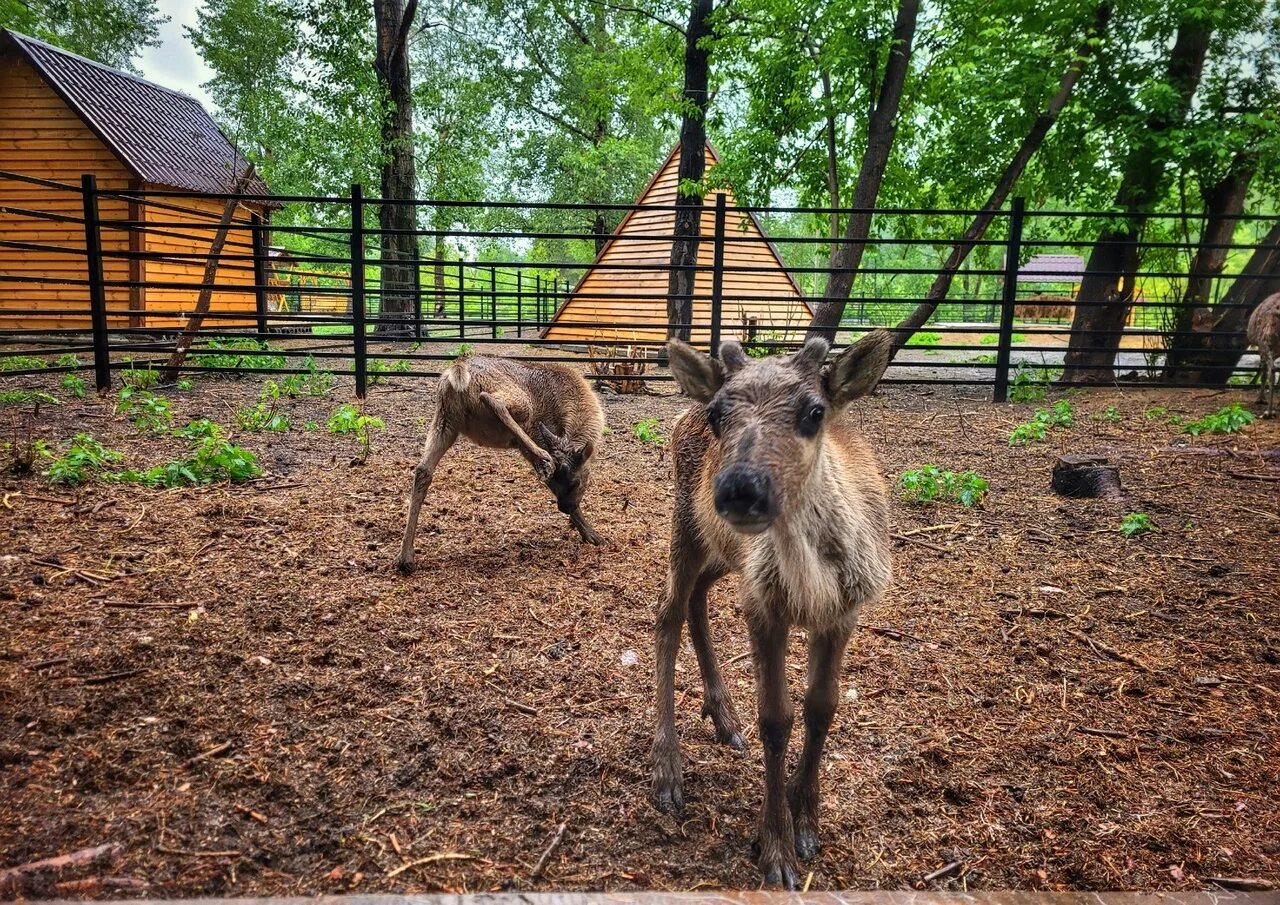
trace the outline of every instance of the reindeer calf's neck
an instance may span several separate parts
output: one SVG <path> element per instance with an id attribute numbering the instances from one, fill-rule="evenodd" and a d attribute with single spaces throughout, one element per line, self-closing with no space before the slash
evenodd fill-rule
<path id="1" fill-rule="evenodd" d="M 851 630 L 861 604 L 879 597 L 890 583 L 891 569 L 887 537 L 887 504 L 878 464 L 869 449 L 840 415 L 831 419 L 801 493 L 788 501 L 785 509 L 764 533 L 748 536 L 733 530 L 715 511 L 712 486 L 721 467 L 718 445 L 701 406 L 691 409 L 678 425 L 675 441 L 678 474 L 686 468 L 693 478 L 688 508 L 714 566 L 742 575 L 743 605 L 749 618 L 757 608 L 813 631 Z"/>

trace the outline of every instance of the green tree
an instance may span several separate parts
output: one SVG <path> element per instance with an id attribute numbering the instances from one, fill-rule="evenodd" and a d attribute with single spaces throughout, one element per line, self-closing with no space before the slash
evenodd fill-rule
<path id="1" fill-rule="evenodd" d="M 0 25 L 40 39 L 109 66 L 137 73 L 133 60 L 147 47 L 159 47 L 159 27 L 170 19 L 158 13 L 156 0 L 0 0 Z"/>

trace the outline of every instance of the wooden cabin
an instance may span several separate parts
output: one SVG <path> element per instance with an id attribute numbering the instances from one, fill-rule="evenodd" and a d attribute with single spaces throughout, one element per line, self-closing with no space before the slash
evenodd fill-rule
<path id="1" fill-rule="evenodd" d="M 543 333 L 546 339 L 593 345 L 663 344 L 666 335 L 669 266 L 677 196 L 679 151 L 677 143 L 633 208 L 625 217 Z M 727 210 L 726 236 L 735 239 L 725 243 L 722 318 L 722 337 L 764 341 L 802 339 L 813 313 L 753 214 L 739 210 L 730 189 L 716 189 L 705 197 L 700 224 L 699 264 L 709 268 L 713 261 L 716 195 L 724 191 Z M 692 340 L 706 342 L 710 332 L 712 272 L 700 269 L 695 278 L 693 320 Z M 705 150 L 709 169 L 719 160 L 709 144 Z M 650 204 L 668 209 L 645 209 Z M 633 265 L 616 269 L 612 265 Z"/>
<path id="2" fill-rule="evenodd" d="M 0 314 L 24 309 L 33 313 L 5 317 L 4 326 L 11 329 L 87 329 L 89 318 L 84 226 L 70 219 L 83 217 L 81 175 L 92 172 L 103 195 L 99 201 L 109 322 L 112 327 L 179 326 L 194 307 L 216 225 L 225 201 L 192 195 L 141 199 L 128 193 L 141 190 L 201 193 L 231 193 L 248 164 L 195 99 L 9 30 L 0 30 Z M 214 292 L 211 313 L 256 312 L 253 260 L 222 260 L 216 282 L 247 289 Z M 224 254 L 253 255 L 250 229 L 232 229 Z M 248 225 L 254 217 L 267 221 L 273 203 L 240 205 L 234 223 Z M 205 329 L 252 324 L 254 319 L 209 319 Z M 256 176 L 243 185 L 242 194 L 267 194 L 268 187 Z M 9 173 L 65 185 L 67 189 L 14 179 Z"/>

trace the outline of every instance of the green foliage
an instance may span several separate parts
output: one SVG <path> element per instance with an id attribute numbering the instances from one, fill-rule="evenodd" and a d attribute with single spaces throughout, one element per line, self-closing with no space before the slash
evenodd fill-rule
<path id="1" fill-rule="evenodd" d="M 409 373 L 411 369 L 411 362 L 407 359 L 401 359 L 390 362 L 382 359 L 370 359 L 367 365 L 368 381 L 370 386 L 383 382 L 387 375 Z"/>
<path id="2" fill-rule="evenodd" d="M 1127 537 L 1132 537 L 1157 530 L 1156 526 L 1146 514 L 1131 511 L 1122 518 L 1119 531 Z"/>
<path id="3" fill-rule="evenodd" d="M 0 390 L 0 405 L 48 404 L 53 405 L 61 404 L 57 398 L 45 392 L 21 389 Z"/>
<path id="4" fill-rule="evenodd" d="M 138 426 L 154 433 L 162 433 L 168 430 L 172 421 L 169 399 L 131 385 L 127 385 L 120 390 L 117 412 L 126 416 Z"/>
<path id="5" fill-rule="evenodd" d="M 1144 412 L 1144 417 L 1148 420 L 1159 420 L 1165 418 L 1168 413 L 1166 407 L 1157 406 L 1148 408 Z"/>
<path id="6" fill-rule="evenodd" d="M 215 368 L 227 371 L 235 371 L 240 369 L 277 370 L 287 367 L 286 356 L 271 353 L 280 351 L 266 342 L 250 338 L 232 338 L 228 339 L 211 339 L 202 351 L 192 351 L 189 355 L 192 365 L 204 368 Z"/>
<path id="7" fill-rule="evenodd" d="M 60 383 L 61 387 L 70 393 L 73 397 L 82 399 L 86 397 L 87 393 L 87 385 L 85 380 L 76 374 L 72 373 L 64 374 Z"/>
<path id="8" fill-rule="evenodd" d="M 1108 423 L 1120 423 L 1124 418 L 1113 404 L 1100 412 L 1093 414 L 1093 420 Z"/>
<path id="9" fill-rule="evenodd" d="M 240 429 L 253 432 L 263 431 L 274 432 L 283 432 L 288 431 L 291 425 L 291 419 L 287 414 L 276 410 L 274 404 L 260 403 L 255 406 L 241 409 L 237 411 L 235 417 L 237 425 Z"/>
<path id="10" fill-rule="evenodd" d="M 936 346 L 942 341 L 943 335 L 935 332 L 915 332 L 907 341 L 906 346 Z"/>
<path id="11" fill-rule="evenodd" d="M 100 472 L 108 466 L 121 460 L 123 454 L 108 449 L 90 435 L 82 432 L 75 435 L 63 455 L 53 460 L 45 473 L 54 484 L 76 485 L 84 483 L 92 473 Z"/>
<path id="12" fill-rule="evenodd" d="M 1036 442 L 1044 442 L 1050 429 L 1070 427 L 1073 422 L 1073 413 L 1071 403 L 1066 400 L 1060 400 L 1050 409 L 1036 409 L 1032 420 L 1016 427 L 1009 435 L 1009 446 L 1021 446 Z"/>
<path id="13" fill-rule="evenodd" d="M 988 366 L 997 364 L 997 357 L 995 353 L 983 353 L 972 357 L 968 361 L 968 363 L 978 365 L 984 365 Z"/>
<path id="14" fill-rule="evenodd" d="M 148 367 L 140 369 L 134 368 L 131 363 L 128 369 L 120 372 L 121 380 L 125 387 L 140 389 L 145 389 L 154 387 L 158 384 L 160 375 L 158 371 L 154 371 Z"/>
<path id="15" fill-rule="evenodd" d="M 33 356 L 19 355 L 14 355 L 0 358 L 0 372 L 30 371 L 41 370 L 47 367 L 45 360 Z"/>
<path id="16" fill-rule="evenodd" d="M 303 395 L 320 396 L 329 392 L 336 381 L 332 372 L 315 369 L 314 358 L 308 357 L 307 364 L 308 372 L 304 374 L 293 374 L 285 376 L 278 381 L 271 379 L 265 381 L 263 390 L 260 396 L 261 400 L 278 399 L 282 397 L 295 398 Z"/>
<path id="17" fill-rule="evenodd" d="M 332 412 L 326 425 L 330 432 L 339 435 L 354 434 L 359 445 L 360 453 L 356 461 L 360 465 L 366 462 L 371 451 L 372 432 L 386 427 L 383 420 L 363 413 L 355 405 L 343 404 Z"/>
<path id="18" fill-rule="evenodd" d="M 178 379 L 176 383 L 176 389 L 180 391 L 191 391 L 194 387 L 193 381 L 189 378 L 184 377 Z"/>
<path id="19" fill-rule="evenodd" d="M 653 445 L 663 445 L 665 440 L 660 431 L 658 418 L 645 418 L 635 422 L 632 427 L 633 436 L 642 443 Z"/>
<path id="20" fill-rule="evenodd" d="M 24 0 L 4 0 L 0 5 L 0 25 L 41 39 L 112 67 L 138 72 L 132 61 L 146 48 L 160 46 L 159 27 L 170 19 L 158 13 L 156 0 L 61 0 L 57 2 L 28 2 Z"/>
<path id="21" fill-rule="evenodd" d="M 205 436 L 186 458 L 169 462 L 143 471 L 127 470 L 105 477 L 125 483 L 136 483 L 151 487 L 178 487 L 216 483 L 223 480 L 237 483 L 249 480 L 261 474 L 261 468 L 252 452 L 216 436 Z"/>
<path id="22" fill-rule="evenodd" d="M 55 363 L 57 367 L 66 368 L 79 368 L 81 365 L 80 359 L 74 353 L 65 353 L 59 356 Z"/>
<path id="23" fill-rule="evenodd" d="M 1017 403 L 1042 401 L 1047 394 L 1047 389 L 1060 374 L 1057 370 L 1033 367 L 1021 361 L 1011 378 L 1008 396 L 1010 401 Z"/>
<path id="24" fill-rule="evenodd" d="M 173 436 L 186 439 L 221 438 L 223 429 L 216 423 L 206 418 L 202 418 L 190 422 L 184 427 L 173 430 Z"/>
<path id="25" fill-rule="evenodd" d="M 473 344 L 464 342 L 457 347 L 446 354 L 452 358 L 455 362 L 461 359 L 474 355 L 475 348 Z"/>
<path id="26" fill-rule="evenodd" d="M 1204 433 L 1225 434 L 1238 433 L 1257 419 L 1253 414 L 1238 403 L 1233 403 L 1198 420 L 1182 423 L 1182 432 L 1197 436 Z"/>
<path id="27" fill-rule="evenodd" d="M 967 508 L 980 505 L 989 490 L 989 482 L 973 470 L 957 473 L 932 464 L 904 471 L 900 476 L 897 484 L 901 497 L 908 502 L 919 503 L 939 501 L 957 503 Z"/>

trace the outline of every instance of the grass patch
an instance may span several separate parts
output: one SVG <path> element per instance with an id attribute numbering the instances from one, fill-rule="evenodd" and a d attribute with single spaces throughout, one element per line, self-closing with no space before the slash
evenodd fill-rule
<path id="1" fill-rule="evenodd" d="M 896 485 L 903 500 L 914 503 L 953 502 L 968 508 L 980 505 L 989 490 L 989 482 L 972 470 L 958 473 L 931 464 L 902 472 Z"/>

